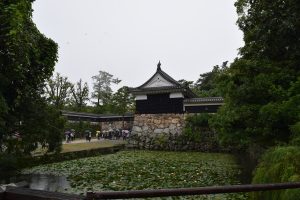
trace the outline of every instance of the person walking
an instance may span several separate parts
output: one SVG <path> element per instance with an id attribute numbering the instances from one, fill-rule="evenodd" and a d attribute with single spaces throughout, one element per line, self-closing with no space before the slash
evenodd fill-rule
<path id="1" fill-rule="evenodd" d="M 89 141 L 89 130 L 85 130 L 85 135 L 86 141 Z"/>
<path id="2" fill-rule="evenodd" d="M 98 129 L 96 132 L 96 136 L 99 141 L 100 139 L 100 131 Z"/>
<path id="3" fill-rule="evenodd" d="M 91 131 L 89 131 L 88 136 L 89 143 L 91 140 L 92 136 L 91 135 Z"/>
<path id="4" fill-rule="evenodd" d="M 70 131 L 66 130 L 65 133 L 65 137 L 66 143 L 69 143 L 70 137 Z"/>

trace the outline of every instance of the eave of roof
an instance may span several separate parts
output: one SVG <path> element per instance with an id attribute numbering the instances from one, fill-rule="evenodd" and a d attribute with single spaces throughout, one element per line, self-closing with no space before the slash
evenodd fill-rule
<path id="1" fill-rule="evenodd" d="M 221 97 L 204 97 L 200 98 L 195 98 L 185 99 L 184 102 L 185 103 L 191 104 L 196 103 L 194 104 L 205 103 L 220 103 L 220 104 L 224 103 L 224 99 Z"/>
<path id="2" fill-rule="evenodd" d="M 157 94 L 168 93 L 177 92 L 181 92 L 186 96 L 189 98 L 197 97 L 198 96 L 194 93 L 188 88 L 180 86 L 166 86 L 162 87 L 158 87 L 142 88 L 130 88 L 130 92 L 135 95 L 142 94 Z"/>
<path id="3" fill-rule="evenodd" d="M 97 119 L 104 119 L 121 118 L 132 118 L 134 115 L 130 113 L 126 113 L 123 115 L 117 115 L 101 114 L 86 113 L 80 112 L 65 111 L 61 111 L 61 112 L 63 116 L 78 117 L 86 118 Z"/>

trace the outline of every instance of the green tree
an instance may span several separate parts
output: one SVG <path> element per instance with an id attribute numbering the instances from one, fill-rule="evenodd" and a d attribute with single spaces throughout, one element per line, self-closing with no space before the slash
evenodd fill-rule
<path id="1" fill-rule="evenodd" d="M 123 86 L 115 93 L 113 94 L 112 101 L 113 109 L 114 109 L 113 113 L 118 114 L 124 114 L 127 112 L 133 112 L 134 110 L 134 97 L 130 94 L 129 89 L 127 86 Z"/>
<path id="2" fill-rule="evenodd" d="M 99 71 L 99 74 L 95 76 L 92 77 L 93 81 L 93 87 L 92 98 L 97 100 L 96 101 L 95 104 L 98 108 L 100 105 L 104 105 L 109 103 L 111 99 L 112 93 L 111 84 L 117 84 L 121 82 L 122 81 L 117 78 L 114 78 L 110 73 L 103 71 Z"/>
<path id="3" fill-rule="evenodd" d="M 76 111 L 83 111 L 84 108 L 89 100 L 89 88 L 87 83 L 85 82 L 84 84 L 81 79 L 76 83 L 76 87 L 75 85 L 72 85 L 71 90 L 72 96 L 71 100 L 71 104 L 72 104 Z"/>
<path id="4" fill-rule="evenodd" d="M 183 86 L 186 87 L 193 88 L 193 81 L 188 81 L 184 79 L 181 79 L 177 81 Z"/>
<path id="5" fill-rule="evenodd" d="M 238 24 L 240 28 L 244 33 L 245 46 L 240 49 L 240 58 L 236 59 L 229 69 L 223 74 L 219 83 L 219 87 L 225 98 L 225 104 L 216 116 L 214 121 L 222 142 L 234 144 L 238 147 L 244 148 L 255 143 L 265 147 L 288 142 L 292 135 L 292 127 L 299 122 L 299 117 L 300 109 L 296 102 L 299 102 L 299 94 L 300 90 L 295 90 L 300 74 L 300 29 L 299 22 L 300 14 L 299 10 L 300 6 L 300 2 L 289 0 L 285 1 L 281 0 L 276 0 L 271 2 L 266 0 L 257 1 L 247 0 L 239 0 L 235 3 L 239 15 Z"/>
<path id="6" fill-rule="evenodd" d="M 225 62 L 224 61 L 221 67 L 218 65 L 214 66 L 212 71 L 210 72 L 205 73 L 201 74 L 200 75 L 199 79 L 196 81 L 193 87 L 194 92 L 200 96 L 202 97 L 213 96 L 222 96 L 221 92 L 218 88 L 218 85 L 220 78 L 224 72 L 228 69 L 227 65 L 228 61 Z"/>
<path id="7" fill-rule="evenodd" d="M 60 109 L 64 108 L 69 101 L 72 84 L 69 82 L 67 77 L 63 77 L 58 72 L 54 78 L 54 76 L 49 79 L 45 88 L 45 92 L 47 100 L 50 104 L 55 106 L 56 108 Z"/>
<path id="8" fill-rule="evenodd" d="M 300 11 L 299 13 L 300 5 L 299 1 L 289 0 L 276 0 L 272 1 L 264 0 L 257 1 L 249 0 L 238 0 L 235 4 L 239 17 L 237 23 L 239 27 L 244 33 L 245 46 L 241 48 L 241 54 L 244 59 L 268 60 L 269 61 L 279 63 L 283 69 L 289 71 L 289 75 L 294 72 L 299 73 L 299 61 L 300 57 L 299 46 L 300 43 L 299 38 L 299 32 L 300 28 L 299 23 Z"/>
<path id="9" fill-rule="evenodd" d="M 46 135 L 51 133 L 40 132 L 36 127 L 42 127 L 49 132 L 49 126 L 60 128 L 55 120 L 57 116 L 47 114 L 48 107 L 45 103 L 45 99 L 41 97 L 43 94 L 43 89 L 45 85 L 45 80 L 49 79 L 53 72 L 55 63 L 57 60 L 57 44 L 39 32 L 32 20 L 32 1 L 23 0 L 17 1 L 0 1 L 0 96 L 0 116 L 1 120 L 0 125 L 0 139 L 6 152 L 28 153 L 35 148 L 39 142 L 48 145 L 61 142 L 58 136 L 59 130 L 52 133 L 51 138 Z M 17 131 L 21 134 L 22 141 L 15 141 L 13 137 Z M 48 117 L 48 121 L 38 119 L 37 114 L 44 114 Z M 16 144 L 15 146 L 9 144 Z"/>
<path id="10" fill-rule="evenodd" d="M 196 142 L 201 142 L 201 140 L 204 136 L 204 132 L 210 131 L 209 122 L 210 117 L 211 119 L 211 115 L 206 113 L 202 113 L 202 114 L 188 116 L 185 120 L 185 126 L 183 132 L 183 136 L 187 138 L 188 140 Z"/>

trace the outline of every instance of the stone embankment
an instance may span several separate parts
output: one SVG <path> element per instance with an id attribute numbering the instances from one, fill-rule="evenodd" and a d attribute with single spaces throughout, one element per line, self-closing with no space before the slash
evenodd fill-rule
<path id="1" fill-rule="evenodd" d="M 130 144 L 127 146 L 139 149 L 162 150 L 189 150 L 212 151 L 218 151 L 217 146 L 218 145 L 210 140 L 215 137 L 215 134 L 210 132 L 202 133 L 203 138 L 201 142 L 192 141 L 187 137 L 183 134 L 183 130 L 185 123 L 186 114 L 139 114 L 141 115 L 136 114 L 134 118 L 134 122 L 131 135 L 128 142 Z"/>

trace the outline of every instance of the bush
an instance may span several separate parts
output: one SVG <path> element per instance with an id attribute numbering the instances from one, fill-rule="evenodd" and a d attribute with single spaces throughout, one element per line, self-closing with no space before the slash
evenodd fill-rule
<path id="1" fill-rule="evenodd" d="M 273 148 L 267 151 L 263 156 L 260 162 L 255 171 L 252 183 L 274 183 L 287 182 L 300 181 L 300 147 L 294 146 L 286 146 L 284 147 L 279 147 Z M 267 200 L 298 200 L 300 196 L 300 189 L 291 189 L 289 190 L 281 190 L 275 191 L 259 192 L 253 193 L 252 198 L 254 200 L 258 200 L 262 199 Z"/>
<path id="2" fill-rule="evenodd" d="M 201 114 L 197 114 L 188 116 L 185 120 L 185 128 L 184 126 L 182 137 L 181 135 L 180 140 L 191 145 L 191 144 L 197 147 L 201 147 L 200 149 L 203 151 L 219 151 L 219 149 L 217 135 L 214 130 L 210 127 L 209 121 L 211 120 L 212 116 L 212 114 L 202 113 Z M 194 149 L 198 149 L 200 148 L 196 148 Z"/>
<path id="3" fill-rule="evenodd" d="M 18 163 L 18 159 L 15 158 L 17 157 L 13 154 L 0 154 L 0 170 L 1 172 L 14 171 L 18 170 L 20 168 Z"/>
<path id="4" fill-rule="evenodd" d="M 186 120 L 184 131 L 184 136 L 189 140 L 196 142 L 201 142 L 205 132 L 210 131 L 208 121 L 210 117 L 210 115 L 205 113 L 203 114 L 198 114 L 190 116 L 187 117 Z"/>

